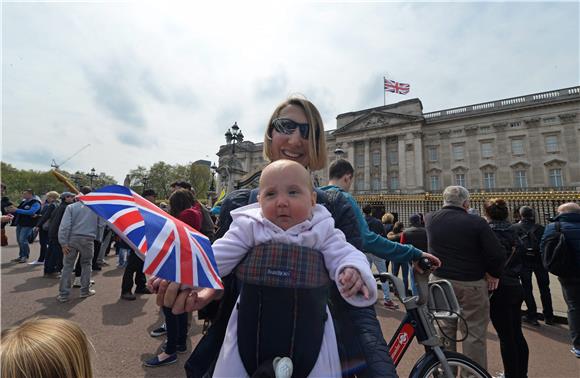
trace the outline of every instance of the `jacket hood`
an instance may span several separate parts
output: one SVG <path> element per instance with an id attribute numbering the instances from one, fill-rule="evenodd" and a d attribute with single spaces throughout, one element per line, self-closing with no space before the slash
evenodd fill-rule
<path id="1" fill-rule="evenodd" d="M 240 217 L 245 217 L 250 218 L 265 225 L 279 229 L 282 229 L 264 217 L 259 204 L 255 203 L 253 204 L 247 205 L 234 210 L 230 213 L 234 221 Z M 310 218 L 290 228 L 285 232 L 295 233 L 299 233 L 306 229 L 309 229 L 326 219 L 332 216 L 325 207 L 319 204 L 316 204 L 313 209 L 311 220 Z"/>

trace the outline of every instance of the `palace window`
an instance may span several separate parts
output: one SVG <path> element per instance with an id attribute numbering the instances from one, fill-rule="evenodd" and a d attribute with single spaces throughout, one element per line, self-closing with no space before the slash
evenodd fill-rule
<path id="1" fill-rule="evenodd" d="M 455 185 L 459 186 L 466 187 L 466 178 L 464 173 L 458 173 L 456 174 L 455 175 Z"/>
<path id="2" fill-rule="evenodd" d="M 364 167 L 364 153 L 357 153 L 356 158 L 356 166 L 357 168 L 361 168 Z"/>
<path id="3" fill-rule="evenodd" d="M 393 149 L 388 151 L 388 163 L 392 165 L 397 165 L 398 163 L 398 151 Z"/>
<path id="4" fill-rule="evenodd" d="M 546 152 L 558 152 L 559 150 L 558 137 L 557 135 L 549 135 L 545 137 L 545 144 Z"/>
<path id="5" fill-rule="evenodd" d="M 429 146 L 427 149 L 428 154 L 428 158 L 430 162 L 435 162 L 439 160 L 438 155 L 438 147 L 436 146 Z"/>
<path id="6" fill-rule="evenodd" d="M 515 155 L 523 155 L 524 153 L 524 143 L 523 139 L 513 139 L 511 140 L 511 144 L 512 154 Z"/>
<path id="7" fill-rule="evenodd" d="M 454 160 L 463 160 L 464 158 L 464 144 L 454 144 L 452 147 L 452 153 Z"/>
<path id="8" fill-rule="evenodd" d="M 439 180 L 439 176 L 437 175 L 431 175 L 430 178 L 430 190 L 432 191 L 436 191 L 440 189 Z"/>
<path id="9" fill-rule="evenodd" d="M 550 186 L 555 187 L 562 187 L 563 185 L 562 170 L 561 168 L 558 168 L 554 169 L 550 169 L 549 172 L 549 180 Z"/>
<path id="10" fill-rule="evenodd" d="M 372 177 L 371 182 L 371 189 L 374 191 L 379 191 L 380 189 L 380 178 L 378 177 Z"/>
<path id="11" fill-rule="evenodd" d="M 481 156 L 484 158 L 488 158 L 493 157 L 493 146 L 492 142 L 488 141 L 489 142 L 482 142 L 481 145 Z"/>
<path id="12" fill-rule="evenodd" d="M 399 182 L 398 175 L 392 175 L 390 178 L 390 189 L 393 190 L 398 190 L 399 188 Z"/>
<path id="13" fill-rule="evenodd" d="M 491 189 L 495 188 L 495 173 L 493 172 L 485 172 L 483 177 L 484 187 L 486 189 Z"/>
<path id="14" fill-rule="evenodd" d="M 524 170 L 516 170 L 514 174 L 515 182 L 515 187 L 518 188 L 528 188 L 526 171 Z"/>
<path id="15" fill-rule="evenodd" d="M 510 128 L 517 128 L 521 127 L 522 123 L 521 121 L 514 121 L 516 122 L 511 122 L 510 124 Z"/>
<path id="16" fill-rule="evenodd" d="M 380 166 L 380 151 L 373 151 L 372 156 L 372 164 L 375 168 L 376 167 Z"/>

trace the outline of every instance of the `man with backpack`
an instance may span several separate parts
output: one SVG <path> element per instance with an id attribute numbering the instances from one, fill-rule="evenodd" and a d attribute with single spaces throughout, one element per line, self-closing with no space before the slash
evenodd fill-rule
<path id="1" fill-rule="evenodd" d="M 520 221 L 512 227 L 518 237 L 518 252 L 523 258 L 524 263 L 522 272 L 520 272 L 520 277 L 524 293 L 524 299 L 527 309 L 527 313 L 521 320 L 535 326 L 540 326 L 537 317 L 537 308 L 533 293 L 532 273 L 536 276 L 536 281 L 539 288 L 545 323 L 549 325 L 554 324 L 554 318 L 551 294 L 549 286 L 549 277 L 548 272 L 541 262 L 540 243 L 545 228 L 535 222 L 534 210 L 531 207 L 523 206 L 519 209 Z"/>
<path id="2" fill-rule="evenodd" d="M 570 275 L 562 275 L 558 277 L 561 284 L 564 298 L 568 307 L 568 319 L 570 336 L 573 344 L 571 351 L 577 358 L 580 358 L 580 206 L 576 203 L 571 202 L 560 205 L 557 210 L 558 214 L 550 224 L 546 228 L 540 246 L 543 255 L 551 253 L 553 257 L 558 255 L 557 251 L 547 249 L 553 247 L 560 250 L 560 257 L 572 257 L 569 261 L 573 267 L 569 269 Z M 564 236 L 559 239 L 565 242 L 565 247 L 563 248 L 556 243 L 552 243 L 553 238 L 560 231 Z M 568 256 L 561 256 L 565 253 Z"/>

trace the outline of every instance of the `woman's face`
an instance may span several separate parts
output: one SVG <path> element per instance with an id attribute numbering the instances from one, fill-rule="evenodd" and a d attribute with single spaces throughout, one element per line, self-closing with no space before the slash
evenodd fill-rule
<path id="1" fill-rule="evenodd" d="M 275 129 L 272 129 L 271 153 L 271 157 L 273 161 L 281 159 L 287 159 L 295 161 L 308 168 L 308 165 L 310 160 L 309 153 L 309 141 L 302 138 L 298 129 L 289 135 L 277 132 Z M 287 118 L 297 123 L 308 123 L 306 115 L 302 108 L 298 106 L 290 104 L 283 108 L 277 118 Z"/>

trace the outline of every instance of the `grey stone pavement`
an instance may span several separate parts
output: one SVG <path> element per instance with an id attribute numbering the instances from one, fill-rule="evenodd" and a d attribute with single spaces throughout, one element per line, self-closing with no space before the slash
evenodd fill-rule
<path id="1" fill-rule="evenodd" d="M 78 289 L 73 289 L 70 302 L 62 304 L 56 301 L 59 280 L 42 277 L 42 266 L 13 263 L 9 260 L 18 257 L 18 248 L 15 242 L 14 227 L 8 227 L 9 246 L 2 248 L 0 252 L 1 325 L 3 329 L 18 324 L 27 319 L 43 316 L 66 318 L 80 323 L 94 346 L 93 363 L 96 377 L 185 377 L 183 366 L 189 354 L 180 355 L 177 364 L 158 368 L 147 368 L 142 366 L 142 361 L 158 352 L 164 338 L 151 338 L 148 333 L 163 321 L 153 296 L 142 295 L 134 302 L 119 300 L 122 270 L 116 268 L 116 259 L 113 250 L 107 259 L 109 265 L 94 274 L 96 295 L 85 299 L 78 298 Z M 565 325 L 547 326 L 543 324 L 540 328 L 524 327 L 524 333 L 530 348 L 529 377 L 580 377 L 580 359 L 576 359 L 569 351 L 568 331 Z M 377 304 L 377 312 L 387 342 L 391 338 L 404 314 L 403 310 L 394 311 L 388 310 Z M 502 370 L 498 339 L 491 325 L 488 332 L 488 347 L 489 371 L 493 374 Z M 401 377 L 408 376 L 414 363 L 422 353 L 422 348 L 414 341 L 397 369 Z M 558 281 L 554 279 L 551 286 L 556 308 L 562 315 L 565 309 Z M 189 352 L 201 336 L 201 323 L 195 319 L 188 342 Z M 31 246 L 31 261 L 39 256 L 38 242 Z"/>

